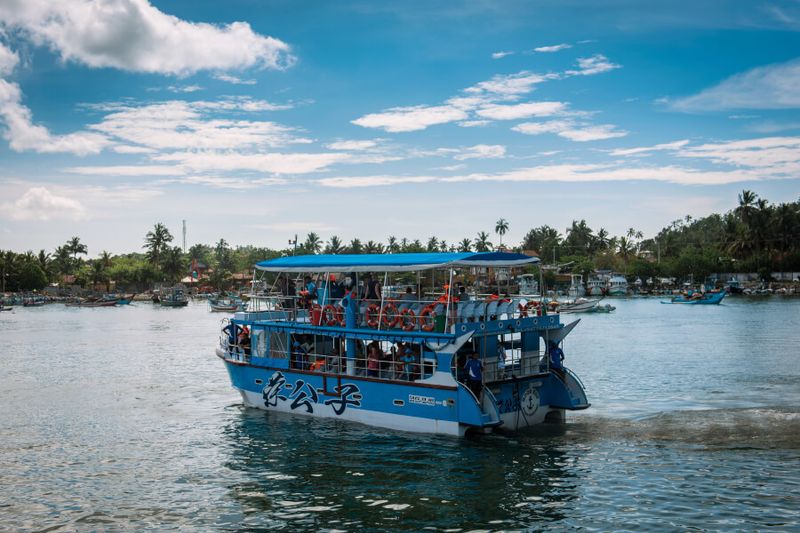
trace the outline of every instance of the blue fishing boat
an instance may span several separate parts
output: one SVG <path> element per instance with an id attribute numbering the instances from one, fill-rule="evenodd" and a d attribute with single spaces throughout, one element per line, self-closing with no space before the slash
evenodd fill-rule
<path id="1" fill-rule="evenodd" d="M 231 380 L 248 407 L 358 422 L 391 429 L 462 436 L 470 432 L 518 429 L 548 422 L 565 423 L 566 411 L 586 409 L 590 405 L 579 377 L 562 365 L 561 343 L 579 321 L 564 326 L 558 314 L 545 314 L 538 303 L 521 298 L 457 298 L 452 281 L 456 269 L 520 267 L 538 262 L 536 257 L 504 252 L 469 253 L 446 253 L 291 256 L 257 263 L 256 273 L 269 279 L 279 274 L 270 293 L 278 296 L 257 299 L 264 306 L 237 313 L 224 322 L 216 355 L 223 360 Z M 416 295 L 409 291 L 397 300 L 386 297 L 380 286 L 389 286 L 389 273 L 410 279 L 417 272 Z M 428 298 L 421 294 L 423 276 L 434 287 L 437 276 L 445 289 Z M 305 275 L 302 290 L 296 291 L 294 280 Z"/>
<path id="2" fill-rule="evenodd" d="M 180 286 L 176 286 L 166 290 L 165 292 L 163 289 L 160 297 L 160 305 L 164 307 L 183 307 L 188 305 L 189 301 L 184 288 Z"/>
<path id="3" fill-rule="evenodd" d="M 708 292 L 704 293 L 698 292 L 692 292 L 674 297 L 668 301 L 661 301 L 665 304 L 671 304 L 712 305 L 721 303 L 726 294 L 725 290 L 717 292 Z"/>

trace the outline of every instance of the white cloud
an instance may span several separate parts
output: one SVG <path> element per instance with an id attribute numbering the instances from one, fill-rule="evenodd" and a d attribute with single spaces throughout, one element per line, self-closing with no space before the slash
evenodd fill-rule
<path id="1" fill-rule="evenodd" d="M 576 142 L 583 142 L 616 138 L 627 136 L 627 132 L 623 130 L 616 130 L 614 125 L 595 125 L 566 130 L 556 133 L 560 136 Z"/>
<path id="2" fill-rule="evenodd" d="M 177 180 L 179 183 L 191 185 L 202 185 L 220 189 L 235 190 L 249 190 L 265 186 L 288 184 L 287 180 L 280 178 L 270 178 L 248 179 L 227 177 L 207 176 L 189 176 Z"/>
<path id="3" fill-rule="evenodd" d="M 337 141 L 326 145 L 327 148 L 334 150 L 343 150 L 360 151 L 377 147 L 377 141 L 371 140 L 345 140 L 343 141 Z"/>
<path id="4" fill-rule="evenodd" d="M 482 127 L 487 125 L 492 122 L 488 120 L 469 120 L 465 121 L 458 122 L 458 126 L 467 128 L 474 127 Z"/>
<path id="5" fill-rule="evenodd" d="M 610 151 L 610 154 L 614 156 L 624 156 L 648 153 L 654 151 L 677 150 L 687 145 L 690 141 L 686 140 L 680 140 L 669 143 L 658 144 L 653 146 L 622 149 L 617 149 Z"/>
<path id="6" fill-rule="evenodd" d="M 551 53 L 560 51 L 566 49 L 572 48 L 572 45 L 564 43 L 556 45 L 545 46 L 534 48 L 534 52 L 547 53 Z"/>
<path id="7" fill-rule="evenodd" d="M 256 121 L 208 116 L 207 112 L 232 111 L 262 109 L 267 103 L 249 100 L 233 100 L 189 102 L 174 100 L 139 106 L 118 106 L 116 111 L 105 116 L 101 122 L 91 125 L 90 129 L 128 144 L 157 150 L 216 149 L 243 149 L 257 147 L 276 147 L 299 143 L 308 143 L 307 139 L 296 137 L 291 128 L 269 121 Z"/>
<path id="8" fill-rule="evenodd" d="M 800 58 L 788 62 L 760 67 L 733 76 L 710 88 L 706 89 L 695 95 L 673 101 L 672 109 L 687 112 L 727 110 L 731 109 L 784 109 L 800 107 Z"/>
<path id="9" fill-rule="evenodd" d="M 126 177 L 137 176 L 178 176 L 184 174 L 184 171 L 179 167 L 167 165 L 114 165 L 112 166 L 82 166 L 65 168 L 65 171 L 69 173 L 85 175 L 118 177 L 122 176 Z"/>
<path id="10" fill-rule="evenodd" d="M 526 94 L 534 90 L 535 86 L 546 81 L 557 78 L 557 74 L 547 74 L 543 75 L 526 71 L 508 75 L 496 75 L 489 80 L 478 83 L 471 87 L 464 89 L 464 92 L 474 95 L 484 95 L 488 94 L 502 97 L 505 99 L 513 100 L 518 99 L 521 95 Z"/>
<path id="11" fill-rule="evenodd" d="M 57 2 L 46 0 L 13 0 L 0 3 L 0 18 L 9 27 L 21 29 L 36 43 L 49 46 L 66 61 L 74 61 L 93 67 L 110 67 L 139 72 L 181 75 L 188 75 L 201 70 L 225 70 L 258 67 L 280 69 L 292 64 L 294 59 L 287 44 L 277 39 L 256 34 L 247 22 L 236 22 L 226 25 L 188 22 L 164 13 L 145 0 L 72 0 L 68 2 Z"/>
<path id="12" fill-rule="evenodd" d="M 167 90 L 174 93 L 190 93 L 199 91 L 203 89 L 200 85 L 187 85 L 185 86 L 167 86 Z"/>
<path id="13" fill-rule="evenodd" d="M 18 152 L 32 150 L 41 153 L 57 153 L 64 152 L 79 155 L 97 154 L 111 144 L 105 136 L 96 133 L 86 132 L 79 132 L 62 135 L 52 135 L 46 127 L 33 124 L 31 110 L 21 103 L 22 96 L 18 85 L 0 79 L 0 115 L 6 126 L 3 136 L 9 143 L 11 149 Z"/>
<path id="14" fill-rule="evenodd" d="M 535 117 L 542 117 L 555 115 L 564 112 L 568 106 L 564 103 L 560 102 L 531 102 L 512 105 L 501 105 L 495 104 L 484 107 L 478 110 L 477 114 L 488 119 L 499 120 L 511 120 Z"/>
<path id="15" fill-rule="evenodd" d="M 704 144 L 694 147 L 687 147 L 677 154 L 682 157 L 705 159 L 717 164 L 723 164 L 735 167 L 745 167 L 775 173 L 794 173 L 796 177 L 800 172 L 800 137 L 767 137 L 753 139 Z"/>
<path id="16" fill-rule="evenodd" d="M 221 73 L 213 75 L 213 78 L 221 81 L 237 85 L 255 85 L 257 82 L 251 79 L 244 79 L 234 76 L 226 74 Z"/>
<path id="17" fill-rule="evenodd" d="M 495 159 L 505 157 L 506 151 L 506 147 L 502 145 L 492 145 L 480 144 L 463 149 L 461 153 L 454 156 L 454 160 L 481 159 Z"/>
<path id="18" fill-rule="evenodd" d="M 576 124 L 571 120 L 552 120 L 554 121 L 521 123 L 511 128 L 512 130 L 529 135 L 536 135 L 546 133 L 558 133 L 572 128 Z"/>
<path id="19" fill-rule="evenodd" d="M 569 70 L 564 73 L 567 75 L 591 75 L 603 73 L 612 70 L 620 68 L 622 66 L 611 62 L 603 55 L 601 54 L 597 54 L 587 58 L 578 58 L 578 70 Z"/>
<path id="20" fill-rule="evenodd" d="M 621 137 L 626 136 L 628 132 L 621 130 L 616 130 L 613 125 L 592 125 L 578 124 L 571 120 L 555 120 L 551 121 L 530 123 L 521 123 L 511 129 L 524 134 L 535 135 L 546 133 L 553 133 L 564 138 L 577 142 L 583 142 Z"/>
<path id="21" fill-rule="evenodd" d="M 406 132 L 423 130 L 430 126 L 467 119 L 467 112 L 452 106 L 444 105 L 442 106 L 420 106 L 391 108 L 379 113 L 368 114 L 352 121 L 353 124 L 364 127 L 381 129 L 388 132 Z"/>
<path id="22" fill-rule="evenodd" d="M 82 204 L 76 200 L 65 196 L 59 196 L 52 193 L 45 187 L 31 187 L 22 196 L 12 203 L 3 203 L 3 211 L 8 212 L 12 220 L 37 220 L 41 221 L 56 220 L 81 220 L 87 217 L 86 210 Z"/>
<path id="23" fill-rule="evenodd" d="M 495 52 L 491 54 L 492 59 L 500 59 L 507 56 L 512 55 L 515 53 L 512 51 L 498 51 L 500 52 Z"/>
<path id="24" fill-rule="evenodd" d="M 16 52 L 9 49 L 0 41 L 0 76 L 5 76 L 11 74 L 19 62 L 19 57 Z"/>
<path id="25" fill-rule="evenodd" d="M 244 153 L 233 151 L 184 151 L 164 154 L 152 157 L 153 161 L 175 163 L 183 167 L 197 171 L 230 171 L 243 170 L 266 173 L 283 174 L 302 174 L 320 171 L 335 163 L 347 161 L 350 156 L 344 153 Z"/>

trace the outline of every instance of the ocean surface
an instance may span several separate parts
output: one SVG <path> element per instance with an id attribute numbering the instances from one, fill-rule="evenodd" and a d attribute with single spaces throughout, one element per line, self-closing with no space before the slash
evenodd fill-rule
<path id="1" fill-rule="evenodd" d="M 55 304 L 0 313 L 0 531 L 379 531 L 383 530 L 434 531 L 800 531 L 800 298 L 728 298 L 719 306 L 662 305 L 658 299 L 607 299 L 618 308 L 611 314 L 586 315 L 565 342 L 566 364 L 584 380 L 592 408 L 568 415 L 568 424 L 506 436 L 481 436 L 464 439 L 406 434 L 333 420 L 321 420 L 245 409 L 215 352 L 221 315 L 209 312 L 204 302 L 173 310 L 141 302 L 127 307 L 82 309 Z"/>

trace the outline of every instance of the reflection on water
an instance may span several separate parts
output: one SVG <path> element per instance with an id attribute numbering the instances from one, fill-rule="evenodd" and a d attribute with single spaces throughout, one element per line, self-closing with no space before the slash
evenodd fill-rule
<path id="1" fill-rule="evenodd" d="M 0 333 L 4 350 L 0 383 L 0 531 L 85 531 L 169 529 L 241 531 L 306 530 L 621 530 L 798 530 L 800 501 L 800 366 L 798 360 L 800 301 L 773 299 L 753 305 L 742 299 L 704 310 L 696 306 L 663 306 L 652 300 L 618 300 L 616 313 L 586 317 L 567 341 L 567 362 L 585 381 L 593 408 L 570 416 L 568 425 L 536 428 L 518 434 L 457 439 L 400 433 L 332 420 L 322 420 L 244 409 L 220 362 L 212 355 L 220 319 L 200 304 L 176 310 L 141 304 L 119 309 L 69 309 L 56 305 L 0 315 Z"/>

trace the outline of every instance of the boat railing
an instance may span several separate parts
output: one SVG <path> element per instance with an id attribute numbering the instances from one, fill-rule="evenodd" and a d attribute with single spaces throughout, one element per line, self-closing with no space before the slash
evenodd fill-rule
<path id="1" fill-rule="evenodd" d="M 458 323 L 479 322 L 514 319 L 526 316 L 540 316 L 547 313 L 547 307 L 533 298 L 511 297 L 478 300 L 448 301 L 445 297 L 434 300 L 406 299 L 358 300 L 355 321 L 356 327 L 367 329 L 417 331 L 442 331 Z M 320 326 L 343 327 L 347 325 L 346 314 L 341 298 L 311 298 L 299 296 L 266 295 L 251 299 L 248 311 L 252 320 L 282 320 Z M 550 313 L 557 312 L 554 307 L 550 307 Z M 261 318 L 258 313 L 269 313 Z"/>
<path id="2" fill-rule="evenodd" d="M 376 359 L 372 359 L 363 353 L 359 353 L 355 358 L 349 359 L 335 350 L 331 352 L 319 351 L 313 351 L 306 343 L 293 345 L 289 354 L 289 369 L 332 374 L 351 375 L 382 380 L 411 382 L 430 377 L 433 373 L 435 366 L 435 360 L 421 358 L 416 352 L 405 359 L 394 350 L 381 350 Z"/>
<path id="3" fill-rule="evenodd" d="M 484 366 L 484 378 L 485 382 L 499 381 L 510 378 L 512 375 L 519 378 L 548 372 L 548 362 L 544 354 L 536 350 L 529 352 L 523 352 L 518 349 L 507 351 L 505 360 L 500 360 L 500 358 L 488 358 L 483 362 Z"/>

